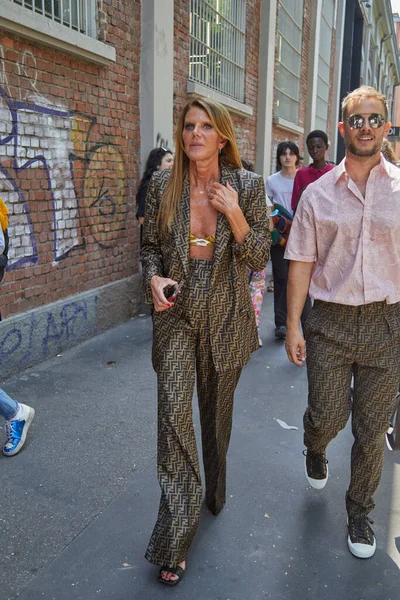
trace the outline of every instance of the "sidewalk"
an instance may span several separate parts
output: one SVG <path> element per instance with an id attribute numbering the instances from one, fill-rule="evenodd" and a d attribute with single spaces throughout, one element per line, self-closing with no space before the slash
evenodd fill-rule
<path id="1" fill-rule="evenodd" d="M 131 321 L 6 382 L 3 388 L 18 400 L 32 405 L 37 411 L 24 449 L 14 458 L 0 457 L 2 493 L 0 497 L 0 599 L 7 600 L 157 600 L 172 597 L 187 600 L 398 600 L 400 582 L 400 453 L 387 453 L 383 478 L 376 497 L 377 507 L 373 514 L 378 547 L 375 557 L 364 561 L 352 557 L 348 550 L 344 495 L 348 482 L 352 438 L 349 425 L 328 448 L 330 479 L 326 488 L 319 492 L 309 488 L 304 476 L 302 434 L 302 419 L 307 391 L 305 371 L 288 363 L 283 344 L 273 338 L 272 294 L 265 293 L 261 334 L 264 344 L 244 370 L 235 399 L 234 424 L 228 462 L 228 496 L 226 506 L 217 519 L 205 510 L 189 556 L 185 580 L 172 591 L 156 582 L 157 569 L 142 558 L 156 517 L 159 495 L 155 465 L 156 443 L 156 379 L 151 367 L 151 323 L 148 316 Z M 276 418 L 299 428 L 295 431 L 282 428 Z M 199 433 L 198 415 L 195 409 L 196 429 Z"/>

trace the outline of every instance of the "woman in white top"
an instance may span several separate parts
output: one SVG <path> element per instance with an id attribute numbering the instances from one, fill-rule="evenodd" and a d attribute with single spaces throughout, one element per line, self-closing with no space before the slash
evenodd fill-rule
<path id="1" fill-rule="evenodd" d="M 283 142 L 278 145 L 277 152 L 277 172 L 267 178 L 266 184 L 267 194 L 274 204 L 278 203 L 282 206 L 292 215 L 291 202 L 294 180 L 297 170 L 297 165 L 299 158 L 299 150 L 296 144 L 289 142 Z"/>
<path id="2" fill-rule="evenodd" d="M 275 206 L 279 205 L 285 210 L 280 210 L 280 215 L 286 215 L 283 222 L 287 225 L 286 229 L 282 227 L 282 223 L 277 223 L 272 235 L 273 244 L 270 251 L 273 270 L 274 296 L 275 337 L 279 339 L 285 339 L 286 333 L 287 300 L 286 296 L 289 262 L 284 259 L 285 247 L 293 214 L 291 203 L 294 181 L 300 156 L 299 149 L 295 143 L 288 141 L 279 144 L 277 148 L 277 172 L 269 177 L 266 182 L 266 193 Z M 310 306 L 306 305 L 303 312 L 305 319 L 311 307 L 311 303 L 308 298 Z M 275 217 L 274 221 L 278 221 L 278 217 Z"/>

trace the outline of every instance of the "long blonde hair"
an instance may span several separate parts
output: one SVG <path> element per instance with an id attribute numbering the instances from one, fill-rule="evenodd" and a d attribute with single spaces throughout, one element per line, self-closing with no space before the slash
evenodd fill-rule
<path id="1" fill-rule="evenodd" d="M 242 168 L 242 164 L 237 146 L 232 119 L 227 109 L 219 103 L 210 99 L 195 99 L 186 104 L 179 117 L 176 130 L 175 141 L 175 155 L 174 162 L 166 188 L 161 201 L 157 218 L 157 225 L 160 235 L 166 235 L 177 214 L 182 193 L 184 177 L 188 173 L 190 161 L 185 152 L 182 137 L 186 115 L 192 107 L 198 107 L 206 112 L 214 128 L 221 137 L 227 141 L 219 156 L 220 165 L 236 168 Z"/>

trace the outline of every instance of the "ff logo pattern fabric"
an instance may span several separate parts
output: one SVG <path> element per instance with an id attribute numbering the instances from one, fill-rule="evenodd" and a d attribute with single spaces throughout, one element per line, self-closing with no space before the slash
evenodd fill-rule
<path id="1" fill-rule="evenodd" d="M 175 566 L 184 559 L 198 526 L 202 503 L 202 488 L 198 455 L 192 417 L 192 399 L 196 377 L 201 426 L 203 459 L 206 483 L 206 505 L 215 516 L 221 511 L 225 503 L 226 485 L 226 459 L 231 433 L 234 392 L 241 373 L 240 368 L 228 373 L 218 374 L 214 368 L 211 350 L 208 311 L 208 298 L 211 264 L 206 261 L 193 260 L 189 289 L 191 294 L 186 297 L 185 316 L 178 319 L 172 318 L 174 335 L 170 335 L 168 327 L 163 342 L 163 352 L 158 371 L 158 476 L 161 489 L 161 497 L 157 522 L 154 528 L 145 557 L 153 564 Z M 154 320 L 166 318 L 165 311 L 153 316 Z"/>
<path id="2" fill-rule="evenodd" d="M 379 302 L 358 306 L 353 306 L 316 301 L 305 326 L 305 335 L 307 346 L 307 367 L 309 386 L 308 406 L 304 416 L 304 443 L 309 450 L 320 453 L 345 425 L 352 413 L 352 430 L 355 439 L 351 455 L 351 480 L 346 496 L 346 505 L 349 516 L 367 515 L 374 507 L 373 496 L 379 484 L 383 465 L 385 436 L 396 401 L 400 378 L 400 303 L 390 304 Z M 354 374 L 354 392 L 352 400 L 350 390 L 352 374 Z"/>
<path id="3" fill-rule="evenodd" d="M 242 369 L 258 345 L 258 335 L 247 280 L 246 265 L 258 271 L 264 268 L 268 260 L 270 241 L 266 211 L 266 196 L 262 178 L 246 171 L 221 167 L 221 184 L 230 182 L 239 195 L 239 203 L 251 229 L 242 245 L 236 244 L 227 219 L 222 213 L 218 215 L 213 261 L 190 260 L 190 197 L 189 178 L 185 177 L 178 219 L 174 222 L 168 235 L 160 239 L 156 225 L 157 211 L 170 174 L 166 171 L 154 173 L 147 195 L 142 252 L 145 299 L 152 303 L 150 282 L 154 274 L 186 282 L 171 309 L 153 315 L 153 366 L 157 373 L 158 387 L 158 475 L 161 490 L 161 497 L 158 518 L 147 549 L 146 558 L 157 565 L 174 567 L 184 559 L 197 529 L 201 510 L 202 494 L 199 463 L 192 417 L 192 398 L 196 376 L 202 434 L 203 458 L 206 482 L 206 502 L 212 512 L 217 515 L 225 504 L 226 472 L 226 457 L 231 433 L 234 392 Z"/>
<path id="4" fill-rule="evenodd" d="M 268 261 L 271 241 L 266 210 L 266 199 L 264 183 L 261 177 L 245 170 L 221 167 L 221 183 L 225 185 L 229 182 L 239 195 L 239 203 L 251 228 L 242 246 L 236 244 L 228 221 L 222 213 L 218 214 L 215 247 L 210 282 L 210 340 L 215 368 L 220 373 L 242 367 L 247 363 L 252 352 L 259 348 L 256 325 L 249 327 L 250 314 L 253 310 L 246 271 L 246 264 L 251 270 L 260 271 L 265 267 Z M 169 178 L 169 171 L 155 172 L 150 182 L 147 196 L 142 248 L 142 256 L 144 291 L 146 302 L 152 304 L 150 281 L 154 275 L 169 277 L 177 281 L 189 279 L 190 269 L 190 195 L 189 178 L 185 178 L 178 219 L 172 226 L 170 234 L 161 240 L 158 235 L 156 221 L 159 204 Z M 158 363 L 162 356 L 162 348 L 158 342 L 164 338 L 159 328 L 168 327 L 165 319 L 154 322 L 153 349 L 153 367 L 158 371 Z M 167 311 L 169 315 L 180 317 L 187 288 L 186 283 L 173 307 Z"/>

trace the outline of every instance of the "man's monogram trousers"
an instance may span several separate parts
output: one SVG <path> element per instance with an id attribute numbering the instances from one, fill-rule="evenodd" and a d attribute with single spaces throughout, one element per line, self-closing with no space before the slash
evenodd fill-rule
<path id="1" fill-rule="evenodd" d="M 378 486 L 382 471 L 384 452 L 384 439 L 394 407 L 400 379 L 400 303 L 388 305 L 382 301 L 360 306 L 352 306 L 316 301 L 305 326 L 308 382 L 309 386 L 308 406 L 304 416 L 304 443 L 309 450 L 319 453 L 324 451 L 328 444 L 346 424 L 351 413 L 354 441 L 351 454 L 351 480 L 346 496 L 347 512 L 353 516 L 369 513 L 374 507 L 373 496 Z M 350 394 L 352 376 L 354 376 L 354 393 Z"/>

